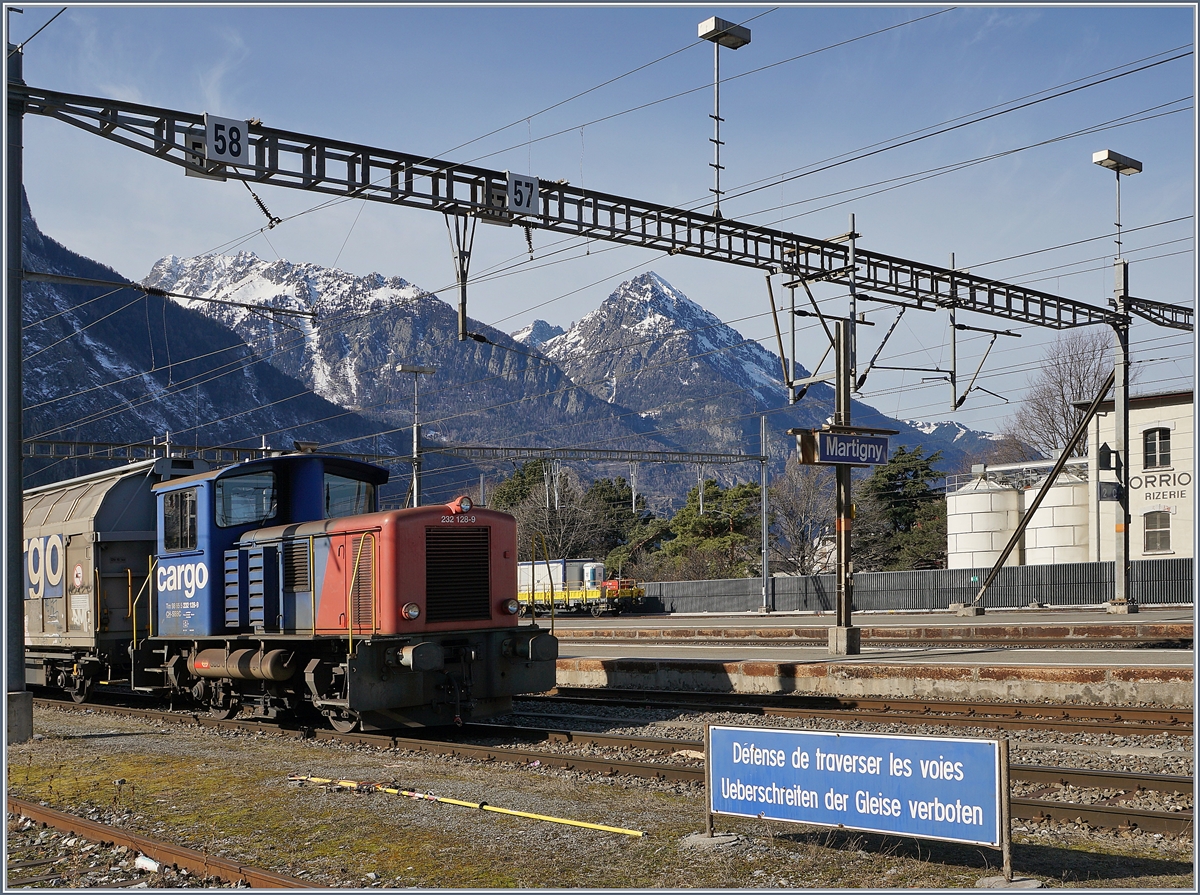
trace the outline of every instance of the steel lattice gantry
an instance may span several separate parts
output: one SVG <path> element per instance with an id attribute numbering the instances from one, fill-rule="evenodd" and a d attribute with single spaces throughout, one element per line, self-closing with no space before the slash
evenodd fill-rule
<path id="1" fill-rule="evenodd" d="M 50 91 L 9 83 L 8 97 L 23 104 L 25 113 L 51 117 L 197 173 L 442 212 L 448 215 L 519 225 L 751 267 L 805 279 L 850 283 L 852 274 L 859 293 L 878 292 L 922 308 L 953 307 L 1056 330 L 1096 324 L 1120 325 L 1124 317 L 1115 310 L 957 271 L 857 249 L 851 266 L 848 245 L 557 183 L 540 183 L 538 213 L 513 216 L 506 208 L 508 174 L 503 172 L 272 128 L 252 120 L 249 124 L 252 163 L 240 167 L 206 162 L 195 146 L 204 142 L 204 115 L 93 97 Z M 1162 326 L 1191 330 L 1193 312 L 1189 308 L 1130 298 L 1126 308 Z"/>
<path id="2" fill-rule="evenodd" d="M 768 461 L 766 456 L 754 454 L 656 451 L 604 449 L 483 446 L 478 445 L 445 445 L 424 449 L 423 454 L 439 453 L 466 459 L 497 460 L 552 460 L 608 462 L 650 462 L 716 465 Z M 31 439 L 23 442 L 23 458 L 52 460 L 75 459 L 135 460 L 171 456 L 191 456 L 222 464 L 239 462 L 279 454 L 279 449 L 242 447 L 200 446 L 172 443 L 138 443 Z M 375 463 L 392 461 L 412 463 L 413 456 L 330 451 L 334 455 Z"/>
<path id="3" fill-rule="evenodd" d="M 424 453 L 442 453 L 466 459 L 499 460 L 531 460 L 538 459 L 572 461 L 613 462 L 650 462 L 718 465 L 748 462 L 767 462 L 769 458 L 764 455 L 721 453 L 656 451 L 606 449 L 473 446 L 448 446 L 427 449 Z"/>

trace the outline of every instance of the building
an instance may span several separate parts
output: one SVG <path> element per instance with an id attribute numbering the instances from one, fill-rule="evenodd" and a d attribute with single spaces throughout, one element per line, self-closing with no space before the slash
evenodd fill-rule
<path id="1" fill-rule="evenodd" d="M 1129 456 L 1130 560 L 1194 556 L 1194 399 L 1192 391 L 1140 395 L 1129 399 Z M 1004 565 L 1035 565 L 1114 560 L 1118 505 L 1101 485 L 1116 482 L 1115 460 L 1109 449 L 1114 441 L 1115 418 L 1113 401 L 1103 404 L 1089 426 L 1089 455 L 1069 460 Z M 988 568 L 996 562 L 1045 482 L 1053 460 L 975 467 L 970 477 L 954 477 L 947 482 L 947 568 Z"/>
<path id="2" fill-rule="evenodd" d="M 1193 391 L 1139 395 L 1130 398 L 1128 455 L 1129 459 L 1130 560 L 1164 557 L 1193 557 L 1195 536 L 1194 519 L 1194 426 L 1195 408 Z M 1116 502 L 1099 499 L 1099 483 L 1116 481 L 1116 471 L 1102 469 L 1103 448 L 1114 442 L 1115 418 L 1113 401 L 1104 402 L 1089 428 L 1089 531 L 1091 560 L 1111 561 L 1114 557 Z"/>

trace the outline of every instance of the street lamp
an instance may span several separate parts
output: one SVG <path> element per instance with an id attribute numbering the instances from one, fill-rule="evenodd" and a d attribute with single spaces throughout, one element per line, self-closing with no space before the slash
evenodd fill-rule
<path id="1" fill-rule="evenodd" d="M 1130 464 L 1128 455 L 1129 433 L 1129 400 L 1128 385 L 1130 320 L 1126 307 L 1128 296 L 1128 263 L 1121 257 L 1120 220 L 1120 183 L 1122 175 L 1129 176 L 1142 171 L 1142 162 L 1109 150 L 1093 153 L 1093 163 L 1114 171 L 1116 179 L 1116 256 L 1114 260 L 1115 280 L 1113 304 L 1119 318 L 1115 324 L 1114 393 L 1114 451 L 1120 459 L 1117 474 L 1119 484 L 1114 552 L 1114 591 L 1109 610 L 1117 612 L 1136 612 L 1138 607 L 1129 592 L 1130 566 L 1130 525 L 1129 492 Z M 1099 510 L 1096 527 L 1099 532 Z"/>
<path id="2" fill-rule="evenodd" d="M 1129 176 L 1142 172 L 1142 162 L 1109 150 L 1104 150 L 1093 153 L 1093 163 L 1114 171 L 1116 176 L 1116 234 L 1117 258 L 1121 257 L 1121 242 L 1120 183 L 1121 175 Z"/>
<path id="3" fill-rule="evenodd" d="M 418 420 L 418 384 L 420 375 L 432 375 L 436 373 L 435 368 L 417 366 L 404 364 L 400 364 L 395 368 L 400 373 L 412 373 L 414 377 L 413 428 L 412 490 L 414 507 L 420 506 L 421 484 L 420 431 Z"/>
<path id="4" fill-rule="evenodd" d="M 699 24 L 698 35 L 700 39 L 712 41 L 714 48 L 714 112 L 712 116 L 714 123 L 714 135 L 715 161 L 713 165 L 715 173 L 715 186 L 713 190 L 715 197 L 713 216 L 720 219 L 720 172 L 722 168 L 720 161 L 720 126 L 721 122 L 719 100 L 719 52 L 721 45 L 735 50 L 751 42 L 751 34 L 749 29 L 713 16 Z"/>

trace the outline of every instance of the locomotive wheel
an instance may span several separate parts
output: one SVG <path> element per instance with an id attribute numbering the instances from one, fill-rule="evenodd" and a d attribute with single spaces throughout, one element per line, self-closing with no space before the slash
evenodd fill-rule
<path id="1" fill-rule="evenodd" d="M 357 715 L 353 713 L 347 713 L 343 715 L 329 715 L 329 722 L 335 731 L 341 733 L 349 733 L 354 732 L 359 725 L 359 719 Z"/>
<path id="2" fill-rule="evenodd" d="M 75 685 L 69 692 L 72 699 L 76 704 L 81 704 L 87 701 L 92 694 L 94 686 L 94 680 L 85 677 L 77 681 Z"/>
<path id="3" fill-rule="evenodd" d="M 218 720 L 228 720 L 240 713 L 241 707 L 240 701 L 230 692 L 225 682 L 218 682 L 210 689 L 209 704 L 209 716 Z"/>
<path id="4" fill-rule="evenodd" d="M 217 720 L 227 720 L 236 716 L 240 711 L 241 705 L 235 701 L 230 701 L 227 705 L 222 705 L 214 703 L 209 707 L 209 716 Z"/>
<path id="5" fill-rule="evenodd" d="M 600 618 L 603 612 L 603 607 L 598 604 L 590 606 L 590 614 L 596 618 Z"/>

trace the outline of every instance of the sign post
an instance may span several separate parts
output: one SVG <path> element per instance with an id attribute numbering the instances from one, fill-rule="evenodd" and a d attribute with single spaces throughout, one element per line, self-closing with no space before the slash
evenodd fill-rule
<path id="1" fill-rule="evenodd" d="M 887 464 L 889 455 L 889 435 L 896 434 L 896 430 L 861 428 L 836 423 L 817 430 L 791 429 L 788 433 L 796 436 L 801 463 L 809 464 L 834 465 L 837 472 L 836 503 L 836 524 L 838 579 L 835 623 L 829 631 L 829 651 L 831 655 L 855 655 L 860 653 L 860 631 L 851 624 L 853 601 L 853 567 L 851 561 L 851 529 L 853 517 L 853 505 L 851 499 L 851 469 L 855 466 L 875 466 Z M 838 333 L 840 338 L 845 331 L 839 321 Z M 844 355 L 840 347 L 839 357 Z"/>
<path id="2" fill-rule="evenodd" d="M 1002 850 L 1005 880 L 1012 880 L 1007 752 L 1007 741 L 956 738 L 729 727 L 710 724 L 705 731 L 709 834 L 716 814 L 767 819 L 987 846 Z"/>

